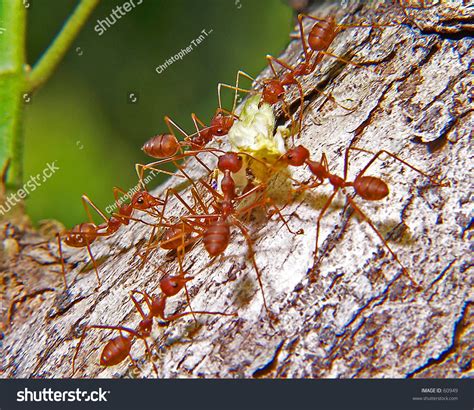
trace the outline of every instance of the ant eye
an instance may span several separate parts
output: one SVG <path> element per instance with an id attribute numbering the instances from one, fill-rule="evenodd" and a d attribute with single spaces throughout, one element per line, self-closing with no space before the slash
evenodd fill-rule
<path id="1" fill-rule="evenodd" d="M 143 197 L 140 196 L 139 198 L 138 196 L 137 203 L 142 204 L 144 201 Z"/>

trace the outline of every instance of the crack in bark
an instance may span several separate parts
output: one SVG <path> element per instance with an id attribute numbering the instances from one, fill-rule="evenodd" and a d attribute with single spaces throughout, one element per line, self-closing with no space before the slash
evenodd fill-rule
<path id="1" fill-rule="evenodd" d="M 474 302 L 467 301 L 462 308 L 461 313 L 456 321 L 455 320 L 452 336 L 452 341 L 450 345 L 443 351 L 439 354 L 437 358 L 430 358 L 426 363 L 410 372 L 405 376 L 408 378 L 414 378 L 418 374 L 423 371 L 435 366 L 441 364 L 446 361 L 449 356 L 454 353 L 459 344 L 459 340 L 462 332 L 467 325 L 467 323 L 464 323 L 467 313 L 474 304 Z"/>
<path id="2" fill-rule="evenodd" d="M 278 357 L 284 345 L 285 341 L 286 340 L 282 340 L 278 345 L 274 353 L 272 358 L 268 363 L 254 371 L 252 375 L 255 378 L 260 378 L 265 376 L 272 372 L 277 368 L 278 364 Z"/>

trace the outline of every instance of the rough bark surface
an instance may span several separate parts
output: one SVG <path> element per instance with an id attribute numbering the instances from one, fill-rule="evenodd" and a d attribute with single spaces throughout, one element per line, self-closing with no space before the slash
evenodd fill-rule
<path id="1" fill-rule="evenodd" d="M 187 255 L 184 268 L 195 278 L 189 285 L 194 310 L 236 311 L 239 317 L 200 316 L 197 327 L 189 316 L 166 327 L 156 326 L 150 339 L 159 377 L 346 377 L 472 377 L 473 325 L 472 257 L 469 251 L 472 222 L 472 169 L 471 140 L 474 121 L 472 98 L 473 29 L 469 25 L 474 11 L 458 1 L 425 8 L 406 8 L 380 3 L 351 2 L 347 8 L 328 3 L 311 11 L 314 16 L 334 13 L 339 21 L 403 21 L 398 27 L 346 29 L 333 42 L 334 53 L 363 66 L 358 67 L 327 56 L 315 73 L 302 81 L 306 97 L 304 129 L 298 142 L 308 147 L 315 161 L 326 152 L 332 172 L 343 173 L 345 149 L 351 144 L 371 151 L 388 150 L 428 173 L 444 179 L 448 186 L 438 186 L 389 157 L 374 163 L 367 174 L 380 176 L 390 185 L 390 196 L 376 203 L 354 198 L 382 233 L 419 287 L 412 283 L 366 222 L 352 213 L 341 192 L 321 222 L 320 261 L 312 277 L 307 274 L 313 263 L 316 219 L 333 188 L 325 185 L 297 197 L 283 210 L 293 230 L 304 229 L 304 235 L 291 235 L 278 219 L 267 222 L 263 213 L 255 212 L 248 223 L 268 303 L 277 320 L 272 324 L 264 309 L 255 273 L 248 259 L 246 241 L 235 228 L 226 254 L 211 261 L 199 243 Z M 70 377 L 72 358 L 85 323 L 136 326 L 140 318 L 128 296 L 133 288 L 156 292 L 161 275 L 156 266 L 176 273 L 176 258 L 157 251 L 142 271 L 136 253 L 149 237 L 151 227 L 135 224 L 111 238 L 95 242 L 92 250 L 101 263 L 102 286 L 97 291 L 94 271 L 80 272 L 88 262 L 86 251 L 66 250 L 71 288 L 63 293 L 55 242 L 41 243 L 40 236 L 6 227 L 3 232 L 2 293 L 2 314 L 5 319 L 10 302 L 15 300 L 10 321 L 3 326 L 0 377 Z M 110 369 L 99 366 L 99 354 L 112 332 L 95 330 L 88 333 L 78 357 L 77 377 L 156 377 L 140 340 L 131 349 L 138 366 L 126 361 Z M 353 178 L 372 156 L 359 152 L 351 155 L 349 178 Z M 287 181 L 280 177 L 272 186 L 273 195 L 281 205 L 285 202 Z M 294 64 L 301 52 L 301 43 L 293 40 L 282 57 Z M 186 309 L 184 295 L 170 299 L 169 312 Z M 315 90 L 330 93 L 339 104 L 357 108 L 349 112 Z M 291 170 L 295 179 L 308 179 L 307 169 Z M 298 109 L 297 93 L 291 93 L 292 109 Z M 202 169 L 192 164 L 189 172 L 202 176 Z M 179 181 L 173 178 L 156 193 Z M 172 201 L 177 216 L 182 210 Z"/>

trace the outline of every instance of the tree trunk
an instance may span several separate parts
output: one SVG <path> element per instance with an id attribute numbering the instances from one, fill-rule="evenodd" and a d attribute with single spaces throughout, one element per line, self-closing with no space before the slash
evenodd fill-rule
<path id="1" fill-rule="evenodd" d="M 403 22 L 396 27 L 344 29 L 334 40 L 332 52 L 361 66 L 326 56 L 314 74 L 304 78 L 305 102 L 303 131 L 296 143 L 307 146 L 314 161 L 326 152 L 331 172 L 343 176 L 345 151 L 350 144 L 371 151 L 387 150 L 432 176 L 444 179 L 441 186 L 390 157 L 383 156 L 368 169 L 367 174 L 381 177 L 391 188 L 386 199 L 370 202 L 350 195 L 388 242 L 407 271 L 403 271 L 366 221 L 356 215 L 341 191 L 321 221 L 319 261 L 311 275 L 317 217 L 333 189 L 328 183 L 295 197 L 283 211 L 292 230 L 304 229 L 304 235 L 292 235 L 275 216 L 269 222 L 264 214 L 255 212 L 246 224 L 250 230 L 267 302 L 276 319 L 272 323 L 263 306 L 262 294 L 248 256 L 248 245 L 238 229 L 233 229 L 230 245 L 222 256 L 211 261 L 200 242 L 187 253 L 184 267 L 194 279 L 188 284 L 193 310 L 238 312 L 238 317 L 198 316 L 198 326 L 189 315 L 165 327 L 155 326 L 150 341 L 159 377 L 377 377 L 472 377 L 473 325 L 472 260 L 468 253 L 472 212 L 472 156 L 469 152 L 473 126 L 472 79 L 473 41 L 468 7 L 458 3 L 406 8 L 377 2 L 351 2 L 345 9 L 331 2 L 313 8 L 312 15 L 325 16 L 330 12 L 346 22 Z M 161 251 L 153 253 L 143 270 L 138 269 L 140 259 L 134 255 L 150 236 L 150 227 L 136 222 L 109 239 L 95 241 L 92 251 L 99 261 L 102 286 L 97 291 L 94 270 L 79 273 L 88 262 L 87 252 L 66 249 L 70 290 L 62 293 L 56 243 L 40 243 L 39 235 L 7 226 L 3 233 L 3 316 L 14 299 L 11 323 L 4 326 L 1 377 L 70 377 L 71 361 L 85 324 L 136 326 L 140 318 L 128 295 L 133 288 L 157 293 L 162 270 L 177 272 L 176 258 Z M 156 377 L 142 342 L 135 341 L 131 355 L 137 360 L 106 368 L 99 365 L 99 355 L 112 331 L 90 330 L 77 357 L 78 377 Z M 351 154 L 348 180 L 352 180 L 373 155 L 355 151 Z M 292 41 L 282 58 L 294 65 L 302 51 L 300 40 Z M 270 190 L 281 206 L 288 198 L 279 177 Z M 185 311 L 186 300 L 182 293 L 169 301 L 168 312 Z M 293 178 L 302 181 L 309 179 L 308 168 L 292 168 Z M 298 94 L 293 89 L 286 97 L 294 111 L 299 107 Z M 197 177 L 203 170 L 193 161 L 188 171 Z M 181 181 L 174 177 L 154 194 Z M 271 77 L 267 68 L 260 78 Z"/>

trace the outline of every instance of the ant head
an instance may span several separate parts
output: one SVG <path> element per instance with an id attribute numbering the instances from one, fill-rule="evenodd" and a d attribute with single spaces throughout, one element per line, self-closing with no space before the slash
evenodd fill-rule
<path id="1" fill-rule="evenodd" d="M 138 330 L 141 336 L 146 337 L 150 335 L 151 333 L 153 322 L 151 317 L 144 318 L 146 319 L 141 320 L 138 326 Z"/>
<path id="2" fill-rule="evenodd" d="M 230 115 L 225 115 L 220 111 L 214 115 L 211 121 L 210 127 L 212 135 L 219 136 L 223 136 L 227 134 L 234 123 L 234 118 Z"/>
<path id="3" fill-rule="evenodd" d="M 176 295 L 184 286 L 186 283 L 192 279 L 192 277 L 185 277 L 182 275 L 177 276 L 166 276 L 160 280 L 160 287 L 163 293 L 168 297 Z"/>
<path id="4" fill-rule="evenodd" d="M 242 167 L 242 159 L 237 153 L 229 152 L 219 157 L 218 162 L 218 169 L 222 172 L 227 170 L 233 173 L 239 172 Z"/>
<path id="5" fill-rule="evenodd" d="M 300 145 L 288 150 L 286 154 L 283 156 L 283 160 L 287 162 L 289 165 L 294 166 L 301 166 L 309 159 L 310 155 L 309 151 L 304 147 L 304 146 Z"/>
<path id="6" fill-rule="evenodd" d="M 170 157 L 176 154 L 179 149 L 179 142 L 173 134 L 158 134 L 150 139 L 143 145 L 142 150 L 149 156 L 155 158 L 165 158 Z"/>
<path id="7" fill-rule="evenodd" d="M 161 199 L 156 198 L 150 194 L 146 191 L 137 191 L 133 196 L 131 202 L 131 206 L 135 209 L 142 210 L 146 210 L 155 206 L 161 205 L 162 203 Z"/>
<path id="8" fill-rule="evenodd" d="M 275 104 L 280 101 L 283 97 L 285 93 L 285 90 L 279 79 L 274 79 L 269 81 L 265 82 L 262 94 L 263 101 L 271 105 Z"/>

